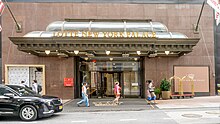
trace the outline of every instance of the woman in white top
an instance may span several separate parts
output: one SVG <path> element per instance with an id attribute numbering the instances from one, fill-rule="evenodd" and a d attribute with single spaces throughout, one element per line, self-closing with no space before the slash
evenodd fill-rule
<path id="1" fill-rule="evenodd" d="M 154 88 L 155 88 L 153 85 L 153 81 L 152 80 L 148 80 L 148 94 L 149 92 L 148 97 L 148 101 L 152 101 L 153 100 L 155 104 L 156 102 L 155 99 L 156 101 L 156 96 L 154 92 Z"/>

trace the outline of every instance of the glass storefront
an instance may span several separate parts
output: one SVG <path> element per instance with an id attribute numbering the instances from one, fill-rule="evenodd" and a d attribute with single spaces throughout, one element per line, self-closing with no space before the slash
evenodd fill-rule
<path id="1" fill-rule="evenodd" d="M 82 81 L 88 83 L 90 88 L 90 93 L 91 97 L 111 97 L 115 96 L 113 91 L 115 82 L 118 81 L 122 89 L 121 91 L 122 97 L 139 97 L 140 95 L 141 82 L 140 81 L 140 62 L 136 61 L 104 61 L 106 62 L 99 61 L 101 62 L 93 61 L 91 62 L 81 61 L 80 68 L 81 73 Z"/>

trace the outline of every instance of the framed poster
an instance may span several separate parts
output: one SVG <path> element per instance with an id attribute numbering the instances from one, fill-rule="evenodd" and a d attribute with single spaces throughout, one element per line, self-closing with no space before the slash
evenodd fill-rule
<path id="1" fill-rule="evenodd" d="M 209 76 L 209 67 L 207 66 L 174 66 L 174 75 L 179 78 L 182 79 L 183 91 L 184 92 L 192 92 L 192 82 L 194 85 L 194 92 L 209 92 L 210 90 L 209 83 L 210 85 Z M 174 90 L 175 92 L 179 92 L 179 86 L 180 80 L 176 78 L 175 77 L 174 86 Z"/>

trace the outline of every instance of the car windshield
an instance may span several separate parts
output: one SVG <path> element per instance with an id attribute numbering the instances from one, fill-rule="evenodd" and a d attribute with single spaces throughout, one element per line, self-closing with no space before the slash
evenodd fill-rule
<path id="1" fill-rule="evenodd" d="M 37 95 L 35 92 L 28 88 L 20 86 L 8 86 L 11 88 L 16 91 L 22 96 L 28 96 L 33 95 Z"/>

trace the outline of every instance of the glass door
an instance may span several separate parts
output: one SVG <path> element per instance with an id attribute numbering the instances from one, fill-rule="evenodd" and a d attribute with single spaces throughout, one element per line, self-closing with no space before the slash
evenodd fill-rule
<path id="1" fill-rule="evenodd" d="M 134 71 L 130 71 L 126 72 L 123 72 L 124 89 L 124 95 L 127 96 L 137 96 L 137 98 L 140 94 L 140 85 L 139 87 L 140 82 L 139 84 L 138 72 Z"/>
<path id="2" fill-rule="evenodd" d="M 97 77 L 98 75 L 97 88 L 97 97 L 113 97 L 114 95 L 114 90 L 113 92 L 115 83 L 117 80 L 121 85 L 120 81 L 121 83 L 121 72 L 98 72 L 98 73 Z"/>
<path id="3" fill-rule="evenodd" d="M 140 78 L 140 62 L 133 61 L 129 61 L 123 62 L 125 61 L 95 62 L 88 62 L 82 61 L 80 64 L 80 83 L 83 82 L 87 82 L 89 85 L 90 90 L 89 91 L 91 97 L 113 97 L 114 95 L 114 91 L 113 93 L 115 82 L 118 81 L 122 89 L 121 92 L 122 97 L 124 97 L 124 95 L 128 96 L 132 96 L 139 97 L 140 95 L 140 89 L 141 85 Z M 81 83 L 79 87 L 78 86 L 78 91 L 82 90 L 81 89 Z"/>

